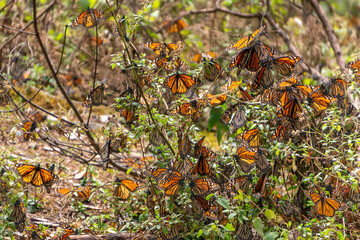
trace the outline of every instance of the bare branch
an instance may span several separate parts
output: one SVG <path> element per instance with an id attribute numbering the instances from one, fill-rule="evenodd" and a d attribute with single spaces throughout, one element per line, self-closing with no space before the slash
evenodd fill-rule
<path id="1" fill-rule="evenodd" d="M 346 71 L 345 64 L 345 60 L 339 43 L 332 26 L 324 11 L 319 4 L 318 0 L 310 0 L 311 3 L 319 18 L 322 23 L 326 33 L 335 55 L 338 64 L 340 68 L 341 73 L 345 73 Z"/>

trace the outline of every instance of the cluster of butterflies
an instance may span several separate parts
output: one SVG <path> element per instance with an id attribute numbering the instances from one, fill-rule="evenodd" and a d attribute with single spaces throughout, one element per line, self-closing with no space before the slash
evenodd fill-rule
<path id="1" fill-rule="evenodd" d="M 227 48 L 228 51 L 236 51 L 229 64 L 228 69 L 237 69 L 238 76 L 245 69 L 251 74 L 244 90 L 241 81 L 228 82 L 220 88 L 221 93 L 214 95 L 208 94 L 195 98 L 174 108 L 170 113 L 191 116 L 192 121 L 196 121 L 206 106 L 215 107 L 225 103 L 229 95 L 235 94 L 237 103 L 229 107 L 223 112 L 220 121 L 229 126 L 231 133 L 236 134 L 235 139 L 241 143 L 233 157 L 226 154 L 221 157 L 209 148 L 204 146 L 204 137 L 194 144 L 185 133 L 185 129 L 181 127 L 177 133 L 179 157 L 169 167 L 156 169 L 149 174 L 155 181 L 157 188 L 162 190 L 166 196 L 175 197 L 188 189 L 192 203 L 191 210 L 207 219 L 219 219 L 226 225 L 227 218 L 219 204 L 206 198 L 209 193 L 217 193 L 235 194 L 239 191 L 248 193 L 255 177 L 259 179 L 253 191 L 258 197 L 263 197 L 266 191 L 273 192 L 265 189 L 271 166 L 266 150 L 261 148 L 261 137 L 259 129 L 248 129 L 237 135 L 238 130 L 246 125 L 248 120 L 244 109 L 247 103 L 257 99 L 276 107 L 276 129 L 272 138 L 286 142 L 292 135 L 292 131 L 303 130 L 306 125 L 307 113 L 319 118 L 334 102 L 346 114 L 353 114 L 357 111 L 346 98 L 347 83 L 342 78 L 333 78 L 328 84 L 315 87 L 301 84 L 302 78 L 296 74 L 296 66 L 303 61 L 302 57 L 283 55 L 258 39 L 264 34 L 265 27 L 261 27 L 248 36 L 242 38 Z M 183 47 L 182 43 L 154 43 L 142 44 L 156 55 L 153 61 L 156 71 L 165 70 L 168 74 L 163 85 L 172 95 L 187 94 L 194 91 L 202 82 L 199 78 L 186 74 L 187 66 L 180 56 Z M 54 165 L 47 170 L 37 165 L 20 164 L 17 169 L 24 182 L 37 186 L 44 186 L 49 192 L 53 183 L 57 177 L 54 173 Z M 228 76 L 225 70 L 213 59 L 214 55 L 206 54 L 201 60 L 203 65 L 202 79 L 212 83 Z M 339 201 L 314 192 L 309 196 L 317 206 L 317 214 L 332 217 L 340 206 Z M 84 27 L 89 28 L 97 25 L 104 16 L 99 10 L 89 8 L 73 21 L 71 28 Z M 134 180 L 116 178 L 114 196 L 122 200 L 128 200 L 132 192 L 139 190 L 139 184 Z M 117 152 L 124 147 L 124 139 L 107 139 L 99 152 L 105 170 L 107 169 L 111 152 Z M 84 107 L 100 106 L 103 101 L 106 85 L 102 84 L 93 89 L 83 102 Z M 21 201 L 16 201 L 11 216 L 18 230 L 24 228 L 26 212 Z M 79 200 L 89 200 L 92 188 L 88 185 L 81 188 L 62 188 L 58 192 L 64 195 L 76 194 Z M 253 239 L 251 223 L 245 222 L 238 226 L 235 235 L 241 239 Z M 130 100 L 129 107 L 119 110 L 128 124 L 136 120 L 136 108 Z M 29 140 L 37 126 L 35 121 L 26 121 L 23 125 L 25 140 Z M 290 202 L 284 201 L 279 206 L 287 217 L 300 211 Z M 140 101 L 139 91 L 135 88 L 122 92 L 121 97 Z M 239 175 L 235 166 L 217 161 L 217 158 L 233 158 L 243 172 Z M 173 225 L 165 239 L 178 236 L 182 226 Z M 167 32 L 178 32 L 187 25 L 177 22 L 167 28 Z M 360 60 L 347 64 L 357 78 L 360 66 Z M 143 86 L 151 80 L 144 70 L 139 76 Z M 149 190 L 148 197 L 149 204 L 156 191 Z M 122 36 L 126 37 L 125 25 L 121 25 Z M 308 112 L 304 112 L 305 104 L 311 107 Z M 275 75 L 281 75 L 281 79 L 276 82 Z M 275 199 L 281 199 L 281 196 L 270 195 Z M 257 176 L 252 173 L 255 167 Z M 196 158 L 196 165 L 191 161 Z M 218 169 L 211 166 L 219 165 Z"/>

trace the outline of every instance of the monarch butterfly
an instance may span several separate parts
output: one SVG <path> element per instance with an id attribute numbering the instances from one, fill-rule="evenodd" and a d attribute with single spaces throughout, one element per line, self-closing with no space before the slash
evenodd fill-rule
<path id="1" fill-rule="evenodd" d="M 191 101 L 183 104 L 176 108 L 174 112 L 172 113 L 176 112 L 179 113 L 179 114 L 184 116 L 191 115 L 199 111 L 201 107 L 206 105 L 207 103 L 207 101 L 205 100 L 193 100 Z"/>
<path id="2" fill-rule="evenodd" d="M 103 163 L 103 170 L 107 170 L 111 151 L 111 139 L 107 140 L 105 144 L 103 145 L 99 151 L 99 154 Z"/>
<path id="3" fill-rule="evenodd" d="M 48 194 L 49 193 L 51 192 L 51 189 L 53 182 L 54 181 L 51 181 L 47 183 L 44 183 L 44 186 Z M 55 179 L 58 177 L 54 174 L 55 164 L 53 164 L 49 167 L 49 171 L 51 172 L 53 178 Z"/>
<path id="4" fill-rule="evenodd" d="M 261 96 L 261 101 L 264 103 L 270 104 L 274 106 L 277 106 L 278 104 L 279 95 L 278 94 L 273 88 L 267 88 L 269 89 L 265 89 Z"/>
<path id="5" fill-rule="evenodd" d="M 340 207 L 340 203 L 339 203 L 334 199 L 329 198 L 325 198 L 324 195 L 320 195 L 316 193 L 313 193 L 310 195 L 315 204 L 317 203 L 317 211 L 319 215 L 330 217 L 334 216 L 336 210 Z"/>
<path id="6" fill-rule="evenodd" d="M 173 74 L 169 76 L 165 82 L 166 86 L 168 86 L 170 89 L 172 93 L 172 94 L 183 93 L 187 92 L 188 89 L 195 84 L 199 83 L 199 80 L 196 79 L 188 75 L 184 74 L 179 74 L 178 72 L 175 74 Z"/>
<path id="7" fill-rule="evenodd" d="M 233 44 L 232 44 L 226 48 L 226 50 L 230 50 L 234 49 L 237 50 L 241 50 L 241 49 L 249 47 L 253 42 L 255 40 L 260 36 L 265 28 L 265 26 L 262 26 L 262 27 L 254 31 L 253 33 L 246 37 L 242 38 Z"/>
<path id="8" fill-rule="evenodd" d="M 184 159 L 180 159 L 176 160 L 176 161 L 173 168 L 174 171 L 179 173 L 183 176 L 185 176 L 191 172 L 193 168 L 193 164 L 190 160 L 189 158 L 185 157 Z"/>
<path id="9" fill-rule="evenodd" d="M 170 179 L 162 185 L 165 190 L 165 194 L 168 196 L 176 196 L 184 185 L 185 183 L 185 178 L 180 174 L 174 174 L 176 175 L 172 175 Z"/>
<path id="10" fill-rule="evenodd" d="M 191 142 L 188 136 L 184 136 L 186 137 L 183 139 L 178 137 L 179 153 L 182 158 L 184 158 L 190 153 L 192 146 L 191 147 Z"/>
<path id="11" fill-rule="evenodd" d="M 184 29 L 185 29 L 187 25 L 186 24 L 183 20 L 180 19 L 178 20 L 174 23 L 171 25 L 165 27 L 166 31 L 169 33 L 174 33 L 179 32 Z M 162 24 L 165 25 L 166 25 L 170 22 L 168 21 L 166 21 Z"/>
<path id="12" fill-rule="evenodd" d="M 219 64 L 214 61 L 212 57 L 210 60 L 210 61 L 206 58 L 204 57 L 202 61 L 203 65 L 203 75 L 206 81 L 212 82 L 216 80 L 218 78 L 224 77 L 225 75 L 225 73 Z"/>
<path id="13" fill-rule="evenodd" d="M 280 110 L 278 114 L 278 117 L 289 117 L 291 120 L 295 120 L 299 119 L 299 114 L 303 112 L 303 110 L 301 104 L 300 104 L 298 99 L 295 98 L 284 105 Z"/>
<path id="14" fill-rule="evenodd" d="M 347 191 L 349 200 L 353 202 L 354 203 L 359 203 L 360 201 L 360 194 L 358 189 L 354 189 L 351 187 L 347 187 L 350 189 Z"/>
<path id="15" fill-rule="evenodd" d="M 47 119 L 47 115 L 42 114 L 38 111 L 32 113 L 27 117 L 33 122 L 39 123 L 45 121 Z"/>
<path id="16" fill-rule="evenodd" d="M 215 58 L 216 56 L 216 54 L 212 52 L 208 52 L 204 53 L 200 53 L 196 54 L 193 58 L 193 61 L 199 63 L 201 62 L 203 58 L 212 59 L 210 58 Z"/>
<path id="17" fill-rule="evenodd" d="M 275 69 L 281 74 L 285 76 L 289 76 L 295 69 L 295 66 L 299 63 L 303 61 L 303 58 L 298 56 L 282 56 L 274 58 L 273 57 L 273 62 L 275 66 Z"/>
<path id="18" fill-rule="evenodd" d="M 255 160 L 256 158 L 255 164 L 258 169 L 262 172 L 266 172 L 269 169 L 270 165 L 270 164 L 265 155 L 265 151 L 259 148 L 258 149 L 255 155 Z"/>
<path id="19" fill-rule="evenodd" d="M 357 112 L 357 110 L 351 102 L 347 99 L 343 97 L 340 97 L 336 98 L 336 103 L 337 105 L 341 110 L 340 116 L 345 116 L 345 113 L 348 116 L 352 115 L 352 114 Z"/>
<path id="20" fill-rule="evenodd" d="M 251 101 L 253 100 L 253 96 L 252 98 L 249 93 L 244 90 L 244 89 L 239 86 L 238 89 L 240 89 L 236 92 L 236 96 L 238 96 L 240 100 L 247 102 L 247 101 Z"/>
<path id="21" fill-rule="evenodd" d="M 313 108 L 315 116 L 317 116 L 327 109 L 332 101 L 331 99 L 325 96 L 322 96 L 318 91 L 314 91 L 307 97 L 307 101 L 309 105 Z"/>
<path id="22" fill-rule="evenodd" d="M 175 224 L 170 227 L 170 231 L 167 230 L 167 228 L 164 232 L 164 229 L 162 230 L 163 232 L 161 233 L 162 237 L 162 239 L 167 240 L 173 240 L 178 239 L 179 235 L 179 232 L 181 228 L 181 225 L 179 224 Z M 166 230 L 167 233 L 165 233 Z"/>
<path id="23" fill-rule="evenodd" d="M 264 190 L 265 190 L 265 186 L 267 178 L 266 172 L 262 174 L 259 179 L 254 189 L 254 192 L 260 194 L 260 197 L 263 196 Z"/>
<path id="24" fill-rule="evenodd" d="M 19 199 L 17 199 L 14 204 L 14 208 L 9 217 L 9 220 L 13 221 L 15 224 L 16 228 L 19 232 L 23 232 L 25 224 L 26 216 L 26 210 L 21 200 Z"/>
<path id="25" fill-rule="evenodd" d="M 193 170 L 192 169 L 192 173 L 203 175 L 210 175 L 210 170 L 209 165 L 205 157 L 201 154 Z"/>
<path id="26" fill-rule="evenodd" d="M 208 202 L 203 198 L 201 196 L 195 195 L 192 193 L 191 193 L 190 197 L 192 201 L 192 207 L 194 212 L 200 215 L 204 212 L 210 210 L 210 206 Z"/>
<path id="27" fill-rule="evenodd" d="M 234 178 L 229 181 L 226 185 L 227 190 L 231 190 L 235 192 L 236 192 L 237 189 L 241 189 L 242 191 L 246 193 L 248 191 L 249 187 L 252 182 L 253 176 L 252 174 L 247 174 L 249 175 L 245 175 Z"/>
<path id="28" fill-rule="evenodd" d="M 251 147 L 258 147 L 260 144 L 260 134 L 259 129 L 253 129 L 242 133 L 235 137 L 238 139 L 241 139 L 247 141 Z"/>
<path id="29" fill-rule="evenodd" d="M 275 131 L 275 132 L 272 137 L 272 139 L 285 140 L 287 140 L 291 135 L 291 130 L 289 124 L 285 122 L 286 123 L 282 122 L 277 128 Z"/>
<path id="30" fill-rule="evenodd" d="M 209 184 L 208 183 L 205 179 L 202 178 L 194 179 L 191 178 L 189 183 L 189 187 L 191 188 L 193 194 L 198 195 L 203 195 L 209 192 L 210 188 Z"/>
<path id="31" fill-rule="evenodd" d="M 114 196 L 122 200 L 126 200 L 129 198 L 130 194 L 130 192 L 134 192 L 137 188 L 139 185 L 133 181 L 131 180 L 124 179 L 120 180 L 119 178 L 116 178 L 115 183 L 117 185 L 114 191 Z"/>
<path id="32" fill-rule="evenodd" d="M 236 232 L 235 237 L 236 239 L 245 240 L 251 240 L 253 239 L 252 226 L 247 222 L 242 223 L 244 224 L 240 224 Z"/>
<path id="33" fill-rule="evenodd" d="M 268 58 L 273 56 L 274 52 L 274 50 L 267 45 L 259 42 L 258 40 L 254 45 L 254 46 L 247 48 L 244 49 L 235 56 L 232 60 L 229 65 L 230 70 L 231 69 L 235 67 L 238 67 L 238 72 L 245 68 L 250 71 L 254 72 L 258 71 L 261 66 L 260 62 L 261 63 Z"/>
<path id="34" fill-rule="evenodd" d="M 274 83 L 274 79 L 271 69 L 268 65 L 264 65 L 256 72 L 255 76 L 252 80 L 250 87 L 251 87 L 251 90 L 256 91 L 261 93 L 266 89 L 270 88 L 273 84 Z"/>
<path id="35" fill-rule="evenodd" d="M 234 156 L 240 166 L 244 172 L 248 173 L 253 168 L 255 160 L 255 153 L 256 152 L 247 150 L 246 146 L 243 146 L 243 145 L 239 147 L 235 155 Z"/>
<path id="36" fill-rule="evenodd" d="M 195 145 L 194 147 L 195 153 L 195 157 L 198 158 L 199 158 L 201 154 L 206 158 L 214 158 L 216 155 L 213 151 L 203 146 L 202 145 L 204 141 L 205 137 L 204 135 Z"/>
<path id="37" fill-rule="evenodd" d="M 160 187 L 163 187 L 164 183 L 168 181 L 168 179 L 172 177 L 173 176 L 181 177 L 182 175 L 179 173 L 170 169 L 164 168 L 159 168 L 152 172 L 152 174 L 156 181 Z"/>
<path id="38" fill-rule="evenodd" d="M 331 78 L 329 86 L 329 90 L 328 91 L 330 96 L 335 97 L 343 97 L 345 94 L 346 87 L 346 83 L 343 79 L 339 78 Z"/>
<path id="39" fill-rule="evenodd" d="M 280 91 L 282 92 L 281 100 L 281 104 L 284 105 L 290 100 L 296 97 L 297 99 L 301 101 L 307 97 L 314 90 L 311 87 L 303 85 L 298 85 L 297 83 L 299 78 L 294 76 L 292 76 L 287 78 L 279 84 Z"/>
<path id="40" fill-rule="evenodd" d="M 75 230 L 71 229 L 65 229 L 65 233 L 61 238 L 61 240 L 65 240 L 68 239 L 69 236 L 75 234 L 75 235 L 78 234 L 78 229 Z"/>
<path id="41" fill-rule="evenodd" d="M 106 17 L 101 12 L 95 9 L 90 9 L 88 6 L 88 9 L 84 11 L 72 22 L 71 27 L 74 29 L 80 26 L 88 28 L 94 27 L 96 25 L 100 22 L 100 20 L 104 19 Z"/>
<path id="42" fill-rule="evenodd" d="M 360 60 L 354 60 L 356 61 L 352 61 L 346 64 L 345 67 L 352 70 L 354 72 L 352 73 L 356 73 L 359 72 L 360 68 Z"/>
<path id="43" fill-rule="evenodd" d="M 88 202 L 91 195 L 91 189 L 89 185 L 88 185 L 81 188 L 74 189 L 66 188 L 58 189 L 57 191 L 61 194 L 67 196 L 71 193 L 75 193 L 76 199 L 78 199 L 80 201 Z"/>
<path id="44" fill-rule="evenodd" d="M 230 122 L 230 131 L 231 133 L 235 133 L 238 129 L 246 125 L 247 119 L 246 113 L 245 112 L 242 106 L 239 106 L 237 110 L 232 118 Z M 224 115 L 226 112 L 225 110 L 225 112 L 222 117 L 220 119 L 221 122 L 222 120 L 224 124 L 225 121 L 224 120 L 225 117 L 226 120 L 227 116 L 226 118 Z"/>
<path id="45" fill-rule="evenodd" d="M 133 110 L 129 109 L 123 109 L 121 112 L 121 113 L 123 116 L 126 122 L 127 123 L 131 123 L 135 121 L 137 119 Z"/>
<path id="46" fill-rule="evenodd" d="M 104 92 L 105 88 L 104 84 L 101 84 L 92 91 L 86 98 L 83 102 L 82 105 L 88 108 L 89 108 L 92 106 L 98 106 L 102 104 L 103 100 Z"/>
<path id="47" fill-rule="evenodd" d="M 110 145 L 110 150 L 113 152 L 120 152 L 119 149 L 122 149 L 126 147 L 126 144 L 127 138 L 124 134 L 122 135 L 121 135 L 117 138 L 111 140 Z"/>
<path id="48" fill-rule="evenodd" d="M 153 51 L 154 53 L 162 58 L 165 58 L 169 56 L 174 51 L 181 50 L 183 47 L 180 41 L 175 44 L 176 43 L 167 43 L 169 44 L 163 43 L 149 43 L 143 44 L 143 46 Z"/>
<path id="49" fill-rule="evenodd" d="M 232 106 L 227 108 L 224 112 L 220 118 L 220 121 L 224 124 L 229 124 L 231 120 L 233 115 L 238 108 L 239 106 L 239 104 L 235 104 Z"/>
<path id="50" fill-rule="evenodd" d="M 23 124 L 23 128 L 24 132 L 23 136 L 26 142 L 27 141 L 28 141 L 32 135 L 32 133 L 30 132 L 32 132 L 36 129 L 37 125 L 37 123 L 33 121 L 29 120 L 27 121 Z"/>
<path id="51" fill-rule="evenodd" d="M 48 184 L 54 180 L 53 173 L 50 171 L 40 167 L 40 164 L 35 165 L 37 166 L 25 164 L 20 164 L 16 167 L 18 172 L 21 176 L 23 181 L 27 183 L 31 183 L 33 186 L 38 187 L 44 184 Z"/>
<path id="52" fill-rule="evenodd" d="M 227 164 L 225 165 L 220 161 L 219 163 L 218 161 L 219 169 L 221 171 L 216 172 L 213 170 L 211 170 L 210 178 L 211 176 L 211 178 L 216 184 L 221 185 L 225 184 L 230 181 L 229 180 L 230 176 L 231 176 L 235 169 L 231 164 Z"/>
<path id="53" fill-rule="evenodd" d="M 217 97 L 213 95 L 209 94 L 207 94 L 207 98 L 212 99 L 210 100 L 210 104 L 213 108 L 214 107 L 218 106 L 222 104 L 226 101 L 227 97 L 224 93 L 224 95 L 221 95 Z"/>

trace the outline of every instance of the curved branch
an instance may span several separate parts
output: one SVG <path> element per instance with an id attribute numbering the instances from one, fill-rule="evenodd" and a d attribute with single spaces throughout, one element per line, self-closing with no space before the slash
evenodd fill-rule
<path id="1" fill-rule="evenodd" d="M 227 13 L 228 14 L 242 18 L 257 18 L 262 17 L 262 14 L 258 13 L 254 14 L 247 13 L 243 13 L 234 11 L 218 6 L 215 6 L 217 7 L 206 9 L 196 10 L 192 10 L 181 14 L 177 17 L 171 20 L 167 23 L 162 26 L 160 26 L 162 27 L 155 32 L 157 33 L 161 31 L 161 30 L 166 28 L 167 27 L 172 25 L 180 19 L 190 15 L 203 14 L 219 12 Z"/>
<path id="2" fill-rule="evenodd" d="M 323 10 L 319 4 L 318 0 L 310 0 L 312 6 L 316 12 L 321 22 L 322 23 L 326 33 L 329 41 L 333 50 L 338 64 L 340 68 L 341 73 L 345 74 L 346 70 L 345 65 L 345 60 L 339 43 L 332 26 L 329 20 L 326 15 L 325 11 Z"/>

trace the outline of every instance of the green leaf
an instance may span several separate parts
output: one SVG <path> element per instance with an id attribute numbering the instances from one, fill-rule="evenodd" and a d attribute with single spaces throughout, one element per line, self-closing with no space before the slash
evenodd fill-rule
<path id="1" fill-rule="evenodd" d="M 237 191 L 240 193 L 234 197 L 236 198 L 234 199 L 239 199 L 242 203 L 244 201 L 244 197 L 242 192 L 241 191 Z"/>
<path id="2" fill-rule="evenodd" d="M 229 204 L 227 199 L 222 196 L 219 196 L 217 200 L 216 201 L 223 207 L 227 209 L 229 209 Z"/>
<path id="3" fill-rule="evenodd" d="M 344 232 L 338 231 L 336 232 L 339 240 L 344 240 L 345 239 L 343 233 Z"/>
<path id="4" fill-rule="evenodd" d="M 219 120 L 223 112 L 221 108 L 219 107 L 215 107 L 217 108 L 212 108 L 210 112 L 210 114 L 208 122 L 208 131 L 210 132 L 213 127 L 219 123 Z"/>
<path id="5" fill-rule="evenodd" d="M 252 221 L 252 222 L 255 229 L 260 235 L 262 237 L 264 237 L 264 228 L 262 220 L 258 217 L 256 218 Z"/>
<path id="6" fill-rule="evenodd" d="M 234 212 L 234 213 L 229 214 L 228 218 L 229 220 L 233 218 L 238 214 Z"/>
<path id="7" fill-rule="evenodd" d="M 228 223 L 224 226 L 225 229 L 232 232 L 236 230 L 235 229 L 232 224 Z"/>
<path id="8" fill-rule="evenodd" d="M 161 4 L 160 0 L 155 0 L 154 2 L 153 0 L 152 8 L 155 9 L 159 8 Z"/>
<path id="9" fill-rule="evenodd" d="M 126 173 L 128 176 L 132 170 L 132 168 L 128 168 L 128 171 L 127 169 Z"/>
<path id="10" fill-rule="evenodd" d="M 197 234 L 197 238 L 201 238 L 199 237 L 203 235 L 203 231 L 204 230 L 200 229 Z"/>
<path id="11" fill-rule="evenodd" d="M 264 240 L 273 240 L 277 239 L 277 238 L 279 234 L 278 232 L 266 232 L 264 238 Z"/>
<path id="12" fill-rule="evenodd" d="M 272 210 L 266 209 L 264 213 L 266 217 L 270 220 L 272 219 L 276 219 L 276 215 L 275 214 Z"/>
<path id="13" fill-rule="evenodd" d="M 220 145 L 222 137 L 222 136 L 227 132 L 229 127 L 226 125 L 225 125 L 219 121 L 217 124 L 217 140 Z"/>

